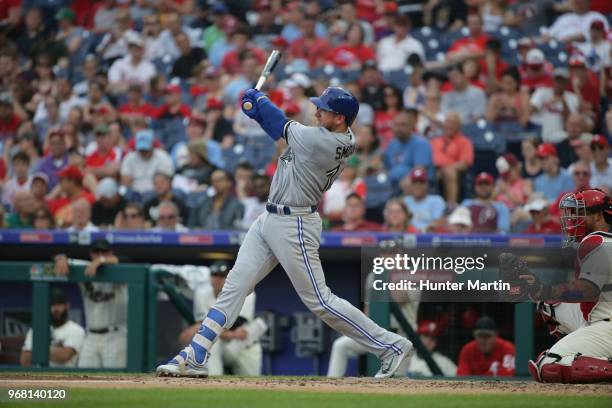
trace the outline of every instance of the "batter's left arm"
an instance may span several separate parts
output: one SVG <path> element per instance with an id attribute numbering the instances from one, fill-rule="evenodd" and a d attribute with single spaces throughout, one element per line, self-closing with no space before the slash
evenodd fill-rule
<path id="1" fill-rule="evenodd" d="M 274 105 L 264 93 L 255 89 L 248 89 L 242 98 L 242 111 L 249 117 L 257 121 L 264 131 L 276 142 L 283 137 L 285 126 L 288 121 L 283 111 Z M 246 102 L 250 103 L 251 109 L 245 109 L 245 105 L 249 106 Z"/>

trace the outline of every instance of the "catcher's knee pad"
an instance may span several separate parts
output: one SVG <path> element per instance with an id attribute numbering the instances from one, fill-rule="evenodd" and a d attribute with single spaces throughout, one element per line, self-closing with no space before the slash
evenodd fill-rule
<path id="1" fill-rule="evenodd" d="M 612 382 L 612 359 L 597 358 L 584 356 L 578 354 L 569 361 L 556 354 L 546 351 L 540 354 L 536 361 L 529 361 L 528 368 L 530 373 L 535 380 L 539 382 L 558 383 L 587 383 L 608 382 Z"/>

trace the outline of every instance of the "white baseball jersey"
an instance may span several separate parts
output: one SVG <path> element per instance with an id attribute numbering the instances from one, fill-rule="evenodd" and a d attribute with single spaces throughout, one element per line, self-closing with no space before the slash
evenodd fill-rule
<path id="1" fill-rule="evenodd" d="M 581 242 L 578 249 L 578 253 L 579 271 L 577 271 L 577 278 L 587 280 L 596 285 L 600 290 L 599 299 L 595 302 L 582 302 L 581 307 L 585 320 L 592 322 L 608 319 L 612 319 L 612 234 L 605 232 L 594 232 L 585 237 Z"/>
<path id="2" fill-rule="evenodd" d="M 431 354 L 433 359 L 436 363 L 445 377 L 452 377 L 456 376 L 457 367 L 455 363 L 438 351 L 433 351 Z M 418 355 L 416 353 L 411 359 L 409 364 L 408 373 L 409 375 L 413 375 L 430 377 L 434 376 L 425 360 Z"/>
<path id="3" fill-rule="evenodd" d="M 61 364 L 49 361 L 49 367 L 75 367 L 78 359 L 79 353 L 83 344 L 85 333 L 84 329 L 78 324 L 68 319 L 62 326 L 56 327 L 51 326 L 51 336 L 50 347 L 69 347 L 76 351 L 76 353 L 68 362 Z M 32 351 L 32 341 L 33 333 L 32 329 L 28 329 L 22 351 Z"/>
<path id="4" fill-rule="evenodd" d="M 127 325 L 127 311 L 128 293 L 126 284 L 120 284 L 97 282 L 79 284 L 83 297 L 84 309 L 88 330 L 97 330 L 112 327 L 121 327 Z"/>
<path id="5" fill-rule="evenodd" d="M 85 317 L 88 330 L 95 330 L 104 329 L 112 327 L 123 327 L 127 325 L 127 307 L 128 297 L 127 284 L 120 284 L 100 282 L 88 282 L 79 284 L 83 298 Z M 75 265 L 84 266 L 89 265 L 89 261 L 74 259 L 68 259 L 69 265 Z"/>
<path id="6" fill-rule="evenodd" d="M 207 286 L 199 289 L 194 293 L 194 302 L 193 311 L 195 320 L 199 321 L 204 320 L 208 312 L 213 306 L 217 299 L 211 286 Z M 256 298 L 255 291 L 246 297 L 244 304 L 239 313 L 240 316 L 249 321 L 253 320 L 255 317 L 255 306 Z"/>
<path id="7" fill-rule="evenodd" d="M 328 190 L 345 167 L 347 159 L 353 154 L 355 147 L 355 137 L 350 129 L 345 133 L 332 132 L 322 127 L 308 127 L 294 121 L 288 121 L 284 129 L 284 137 L 289 145 L 280 157 L 277 169 L 272 181 L 269 199 L 270 203 L 299 207 L 317 206 L 324 192 Z"/>
<path id="8" fill-rule="evenodd" d="M 208 363 L 209 375 L 222 375 L 227 374 L 224 370 L 224 366 L 231 366 L 235 375 L 250 376 L 256 376 L 261 375 L 262 358 L 263 354 L 261 344 L 256 342 L 248 347 L 242 348 L 236 352 L 228 346 L 230 342 L 226 341 L 218 341 L 213 345 Z M 212 287 L 208 286 L 197 290 L 194 294 L 194 316 L 196 320 L 203 320 L 208 312 L 217 300 L 214 294 Z M 255 305 L 256 297 L 254 292 L 247 296 L 240 312 L 239 316 L 251 322 L 255 317 Z"/>

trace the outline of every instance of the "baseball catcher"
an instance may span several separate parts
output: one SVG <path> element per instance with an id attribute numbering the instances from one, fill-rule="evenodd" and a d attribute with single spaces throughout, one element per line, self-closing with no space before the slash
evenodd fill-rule
<path id="1" fill-rule="evenodd" d="M 560 202 L 562 228 L 566 237 L 566 245 L 577 245 L 575 276 L 573 281 L 552 286 L 542 284 L 537 277 L 526 270 L 520 277 L 530 297 L 537 300 L 555 304 L 577 303 L 586 323 L 581 326 L 568 328 L 574 330 L 560 339 L 550 350 L 542 352 L 536 360 L 528 362 L 530 374 L 539 382 L 587 383 L 612 381 L 612 233 L 612 199 L 602 191 L 597 189 L 588 189 L 565 195 Z"/>

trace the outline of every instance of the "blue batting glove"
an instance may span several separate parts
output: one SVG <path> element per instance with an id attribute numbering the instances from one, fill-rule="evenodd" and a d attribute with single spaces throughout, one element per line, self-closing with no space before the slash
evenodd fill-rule
<path id="1" fill-rule="evenodd" d="M 256 101 L 262 97 L 263 97 L 267 96 L 262 92 L 256 89 L 252 88 L 250 89 L 249 89 L 245 92 L 245 96 L 247 96 L 255 101 Z"/>
<path id="2" fill-rule="evenodd" d="M 258 101 L 266 97 L 264 93 L 255 89 L 250 89 L 246 91 L 241 100 L 241 104 L 242 110 L 246 115 L 252 119 L 257 120 L 259 116 Z M 251 109 L 245 109 L 245 103 L 251 103 Z"/>
<path id="3" fill-rule="evenodd" d="M 259 115 L 259 109 L 258 109 L 256 101 L 255 102 L 252 98 L 248 98 L 246 95 L 242 97 L 241 102 L 241 106 L 243 113 L 249 117 L 249 118 L 257 120 L 257 119 Z M 251 107 L 250 109 L 246 109 L 245 107 L 245 103 L 249 102 Z"/>

